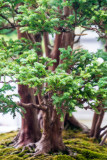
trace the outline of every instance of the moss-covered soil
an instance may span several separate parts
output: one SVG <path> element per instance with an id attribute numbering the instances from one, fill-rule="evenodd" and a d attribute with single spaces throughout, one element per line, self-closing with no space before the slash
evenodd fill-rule
<path id="1" fill-rule="evenodd" d="M 8 147 L 10 146 L 8 145 L 12 140 L 17 133 L 18 132 L 10 132 L 5 134 L 1 134 L 0 137 L 0 160 L 25 160 L 23 159 L 30 160 L 107 160 L 107 145 L 106 143 L 103 147 L 99 146 L 99 144 L 92 139 L 88 138 L 88 136 L 84 134 L 83 134 L 79 131 L 75 130 L 75 131 L 68 130 L 70 131 L 64 131 L 63 134 L 63 139 L 66 146 L 73 152 L 73 156 L 68 155 L 65 153 L 60 153 L 62 152 L 56 153 L 51 153 L 46 155 L 42 155 L 35 157 L 32 156 L 26 153 L 30 152 L 27 149 L 22 152 L 22 149 L 16 149 L 12 147 Z"/>

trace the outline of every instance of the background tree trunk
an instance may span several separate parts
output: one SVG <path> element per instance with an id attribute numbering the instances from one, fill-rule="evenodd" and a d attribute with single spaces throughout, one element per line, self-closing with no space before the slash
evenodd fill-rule
<path id="1" fill-rule="evenodd" d="M 90 132 L 90 136 L 95 138 L 98 139 L 100 138 L 101 129 L 101 125 L 104 117 L 104 113 L 105 114 L 103 110 L 100 111 L 99 109 L 100 114 L 97 114 L 95 111 L 94 114 L 92 124 Z M 107 41 L 106 39 L 105 48 L 105 52 L 107 52 Z M 102 146 L 103 142 L 103 140 L 101 143 Z"/>

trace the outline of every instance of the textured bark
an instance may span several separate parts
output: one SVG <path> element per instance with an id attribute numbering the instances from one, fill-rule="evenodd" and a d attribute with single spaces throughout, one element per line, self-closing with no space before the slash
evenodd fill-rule
<path id="1" fill-rule="evenodd" d="M 93 137 L 94 136 L 96 124 L 98 120 L 99 115 L 95 112 L 93 118 L 92 124 L 90 132 L 90 136 Z"/>
<path id="2" fill-rule="evenodd" d="M 50 70 L 54 71 L 56 67 L 57 67 L 59 63 L 59 59 L 60 53 L 59 48 L 61 47 L 62 33 L 58 34 L 56 34 L 54 43 L 54 47 L 51 53 L 51 57 L 52 59 L 56 59 L 56 63 L 54 63 L 52 67 L 49 67 Z"/>
<path id="3" fill-rule="evenodd" d="M 58 115 L 57 114 L 55 108 L 54 110 L 54 106 L 50 106 L 48 109 L 48 111 L 43 113 L 42 111 L 41 116 L 41 120 L 42 118 L 43 122 L 41 122 L 43 126 L 43 131 L 41 139 L 36 144 L 35 155 L 37 155 L 47 153 L 50 151 L 66 150 L 65 149 L 65 147 L 62 140 L 62 124 L 60 120 L 60 116 Z M 51 57 L 52 59 L 56 59 L 58 61 L 51 67 L 48 68 L 53 71 L 54 71 L 57 66 L 58 66 L 59 62 L 59 56 L 60 54 L 59 49 L 61 44 L 62 34 L 62 32 L 60 35 L 56 34 L 55 38 L 54 47 L 51 53 Z M 49 96 L 48 97 L 49 99 Z M 47 101 L 46 102 L 47 104 Z"/>
<path id="4" fill-rule="evenodd" d="M 100 135 L 100 130 L 101 126 L 104 116 L 104 112 L 103 109 L 100 113 L 100 116 L 99 114 L 98 119 L 95 127 L 95 131 L 93 137 L 97 139 L 99 139 Z"/>
<path id="5" fill-rule="evenodd" d="M 62 48 L 63 48 L 67 49 L 68 45 L 69 47 L 70 45 L 73 50 L 74 40 L 75 36 L 74 31 L 70 31 L 72 32 L 64 32 L 62 38 Z M 66 6 L 65 8 L 64 6 L 64 13 L 65 19 L 67 17 L 71 14 L 73 14 L 73 12 L 71 8 Z M 66 2 L 66 0 L 63 1 Z"/>
<path id="6" fill-rule="evenodd" d="M 14 140 L 15 144 L 14 142 L 15 147 L 18 147 L 27 145 L 27 144 L 36 142 L 40 139 L 41 135 L 40 131 L 40 127 L 38 119 L 37 110 L 33 108 L 27 108 L 25 109 L 26 113 L 23 113 L 24 117 L 22 117 L 21 124 L 21 128 L 18 134 Z M 38 103 L 38 101 L 37 97 L 34 97 L 34 89 L 31 89 L 27 87 L 29 86 L 19 85 L 18 86 L 18 92 L 20 96 L 21 99 L 19 100 L 23 103 L 31 103 L 35 104 L 35 102 Z M 18 39 L 20 39 L 24 37 L 25 38 L 32 41 L 32 43 L 39 42 L 41 42 L 41 36 L 39 34 L 34 36 L 30 34 L 26 33 L 22 33 L 21 34 L 20 29 L 18 26 L 17 31 L 18 35 Z M 42 51 L 40 51 L 39 50 L 38 55 L 42 55 Z M 38 47 L 41 49 L 41 46 Z"/>
<path id="7" fill-rule="evenodd" d="M 19 132 L 17 140 L 15 144 L 16 147 L 24 146 L 30 143 L 32 143 L 37 142 L 40 138 L 41 135 L 39 126 L 39 122 L 37 118 L 37 110 L 33 108 L 27 108 L 25 109 L 26 113 L 23 113 L 24 117 L 22 119 L 21 128 Z M 18 87 L 18 91 L 21 98 L 20 102 L 21 101 L 23 103 L 35 103 L 34 90 L 30 88 L 27 87 L 29 86 L 19 85 Z"/>
<path id="8" fill-rule="evenodd" d="M 60 151 L 58 150 L 62 151 L 65 150 L 65 147 L 62 140 L 62 124 L 60 120 L 60 116 L 57 115 L 56 110 L 53 110 L 53 119 L 51 122 L 51 115 L 49 110 L 43 114 L 43 131 L 41 139 L 36 144 L 35 155 L 37 155 L 47 153 L 50 151 Z"/>

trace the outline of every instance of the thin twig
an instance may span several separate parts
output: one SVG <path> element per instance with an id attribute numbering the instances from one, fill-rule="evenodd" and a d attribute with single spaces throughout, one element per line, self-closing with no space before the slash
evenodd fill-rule
<path id="1" fill-rule="evenodd" d="M 7 81 L 0 81 L 0 83 L 9 83 L 20 82 L 17 80 L 13 81 L 15 80 L 11 80 L 9 81 L 5 82 Z"/>

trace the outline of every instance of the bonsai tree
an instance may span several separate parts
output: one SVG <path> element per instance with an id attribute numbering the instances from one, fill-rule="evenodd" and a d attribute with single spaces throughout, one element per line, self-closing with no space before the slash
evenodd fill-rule
<path id="1" fill-rule="evenodd" d="M 17 28 L 18 40 L 15 41 L 11 40 L 7 42 L 3 39 L 1 39 L 1 47 L 0 55 L 2 62 L 0 63 L 1 67 L 0 74 L 2 76 L 9 76 L 12 80 L 9 82 L 3 81 L 4 85 L 13 81 L 18 83 L 18 90 L 20 97 L 20 102 L 8 104 L 11 101 L 1 101 L 6 105 L 1 108 L 9 108 L 11 111 L 13 107 L 18 110 L 19 106 L 24 108 L 22 114 L 23 114 L 21 130 L 14 140 L 14 146 L 17 147 L 24 146 L 36 143 L 35 155 L 51 151 L 62 150 L 66 149 L 62 141 L 62 136 L 63 122 L 67 112 L 70 117 L 75 110 L 75 106 L 83 108 L 86 101 L 88 105 L 85 109 L 90 108 L 98 111 L 99 104 L 101 104 L 101 108 L 105 108 L 106 90 L 105 85 L 106 85 L 104 75 L 105 77 L 104 70 L 106 66 L 105 61 L 101 64 L 97 61 L 98 53 L 94 55 L 84 50 L 73 50 L 75 34 L 75 28 L 84 24 L 86 17 L 81 16 L 81 10 L 87 2 L 85 1 L 78 1 L 79 5 L 75 5 L 75 3 L 71 1 L 37 1 L 39 2 L 31 1 L 25 1 L 9 2 L 5 1 L 5 3 L 1 2 L 1 19 L 2 21 L 0 30 Z M 54 35 L 54 44 L 52 47 L 49 38 L 49 34 Z M 41 43 L 43 37 L 43 40 L 46 56 L 42 56 L 43 54 Z M 37 114 L 42 114 L 42 121 L 38 120 Z M 96 92 L 95 86 L 99 85 L 99 89 Z M 43 133 L 40 132 L 40 126 L 42 126 Z M 8 10 L 5 17 L 4 14 L 5 10 Z M 103 89 L 100 85 L 103 80 Z M 91 1 L 89 5 L 93 5 Z M 7 96 L 3 99 L 9 98 Z M 85 27 L 87 24 L 85 21 Z"/>

